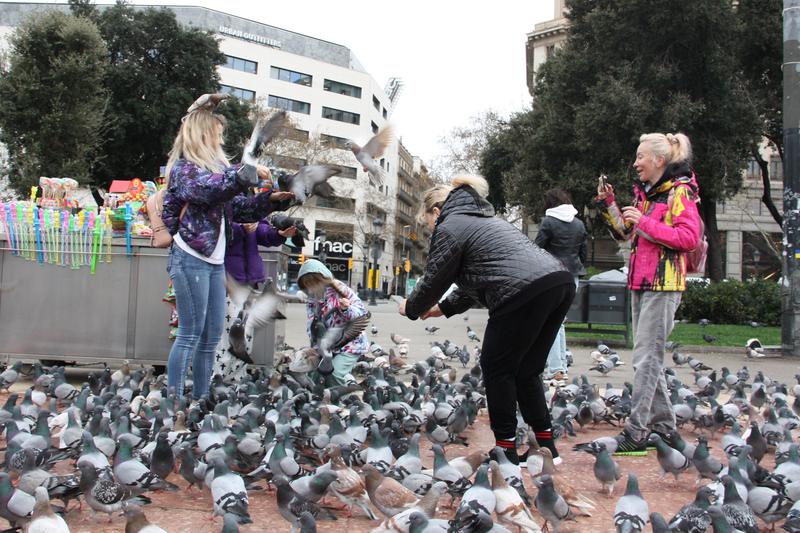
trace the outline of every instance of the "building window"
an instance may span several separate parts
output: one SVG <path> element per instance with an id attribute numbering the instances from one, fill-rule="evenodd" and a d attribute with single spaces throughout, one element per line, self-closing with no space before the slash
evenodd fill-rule
<path id="1" fill-rule="evenodd" d="M 301 167 L 307 164 L 307 160 L 293 157 L 289 156 L 277 155 L 273 155 L 271 158 L 275 166 L 288 170 L 297 170 Z"/>
<path id="2" fill-rule="evenodd" d="M 278 67 L 272 66 L 270 70 L 270 74 L 271 78 L 292 83 L 308 86 L 312 86 L 312 76 L 310 75 Z"/>
<path id="3" fill-rule="evenodd" d="M 311 197 L 313 202 L 317 207 L 342 210 L 352 212 L 355 210 L 355 199 L 350 198 L 334 196 L 327 198 L 319 196 Z"/>
<path id="4" fill-rule="evenodd" d="M 325 79 L 324 82 L 324 90 L 356 98 L 361 98 L 362 89 L 359 87 L 336 81 Z"/>
<path id="5" fill-rule="evenodd" d="M 356 179 L 357 175 L 357 169 L 354 167 L 340 165 L 338 166 L 342 169 L 338 175 L 339 177 L 351 179 Z"/>
<path id="6" fill-rule="evenodd" d="M 225 55 L 226 62 L 224 66 L 230 69 L 237 70 L 249 73 L 256 74 L 257 72 L 257 62 L 252 61 L 227 55 Z"/>
<path id="7" fill-rule="evenodd" d="M 309 133 L 308 131 L 296 128 L 285 128 L 285 134 L 287 139 L 299 141 L 308 141 L 309 137 Z"/>
<path id="8" fill-rule="evenodd" d="M 299 113 L 310 114 L 310 104 L 308 103 L 278 96 L 273 95 L 269 95 L 268 100 L 268 104 L 270 107 L 279 108 Z"/>
<path id="9" fill-rule="evenodd" d="M 375 108 L 375 109 L 380 111 L 380 102 L 377 98 L 377 97 L 373 95 L 372 99 L 373 105 Z"/>
<path id="10" fill-rule="evenodd" d="M 336 136 L 324 134 L 321 134 L 321 138 L 322 142 L 326 144 L 332 148 L 347 149 L 348 139 Z"/>
<path id="11" fill-rule="evenodd" d="M 388 118 L 387 108 L 383 108 L 382 113 L 383 118 L 386 119 Z"/>
<path id="12" fill-rule="evenodd" d="M 379 130 L 379 128 L 377 124 L 375 122 L 371 121 L 371 126 L 373 134 L 377 134 Z"/>
<path id="13" fill-rule="evenodd" d="M 322 117 L 328 119 L 357 125 L 360 124 L 360 114 L 355 113 L 322 106 Z"/>
<path id="14" fill-rule="evenodd" d="M 546 49 L 546 56 L 548 59 L 552 57 L 554 55 L 555 51 L 555 45 L 548 45 Z"/>
<path id="15" fill-rule="evenodd" d="M 751 179 L 760 179 L 760 168 L 755 158 L 752 158 L 748 161 L 746 173 L 746 178 Z"/>
<path id="16" fill-rule="evenodd" d="M 221 92 L 230 94 L 235 97 L 241 100 L 248 101 L 254 101 L 256 96 L 255 91 L 250 90 L 232 86 L 221 84 L 220 87 Z"/>

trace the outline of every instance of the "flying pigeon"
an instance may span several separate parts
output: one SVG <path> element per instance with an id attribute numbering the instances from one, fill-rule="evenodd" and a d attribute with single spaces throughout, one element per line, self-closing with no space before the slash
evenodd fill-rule
<path id="1" fill-rule="evenodd" d="M 286 120 L 287 115 L 285 111 L 281 110 L 272 115 L 265 123 L 257 123 L 252 133 L 249 141 L 243 152 L 242 161 L 243 165 L 238 172 L 240 179 L 249 185 L 253 186 L 257 186 L 259 182 L 259 178 L 256 171 L 256 167 L 261 156 L 264 148 L 282 129 Z"/>
<path id="2" fill-rule="evenodd" d="M 352 141 L 347 142 L 347 146 L 353 153 L 365 172 L 368 172 L 371 183 L 380 186 L 384 185 L 384 177 L 383 170 L 376 164 L 375 160 L 381 157 L 393 139 L 392 127 L 386 126 L 375 135 L 362 147 Z"/>

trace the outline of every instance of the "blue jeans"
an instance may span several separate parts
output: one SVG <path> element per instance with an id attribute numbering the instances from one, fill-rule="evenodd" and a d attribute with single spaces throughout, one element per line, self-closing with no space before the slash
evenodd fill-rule
<path id="1" fill-rule="evenodd" d="M 190 255 L 174 244 L 168 258 L 167 269 L 174 288 L 179 322 L 177 335 L 169 355 L 167 366 L 169 390 L 174 390 L 178 397 L 183 397 L 185 379 L 191 361 L 193 376 L 192 397 L 196 399 L 208 396 L 215 352 L 223 332 L 224 326 L 226 289 L 224 265 L 216 265 L 208 263 Z"/>

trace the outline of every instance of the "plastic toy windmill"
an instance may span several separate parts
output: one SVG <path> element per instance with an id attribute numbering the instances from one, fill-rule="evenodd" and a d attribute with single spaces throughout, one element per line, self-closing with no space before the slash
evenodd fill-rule
<path id="1" fill-rule="evenodd" d="M 95 274 L 97 260 L 98 250 L 101 238 L 101 225 L 97 219 L 96 221 L 96 214 L 93 210 L 89 216 L 89 226 L 93 236 L 92 242 L 91 259 L 91 274 Z"/>

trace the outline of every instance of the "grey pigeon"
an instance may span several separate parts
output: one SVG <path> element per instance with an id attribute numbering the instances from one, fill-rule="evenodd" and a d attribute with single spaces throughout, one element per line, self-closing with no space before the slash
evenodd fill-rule
<path id="1" fill-rule="evenodd" d="M 670 530 L 685 533 L 704 533 L 711 524 L 711 518 L 707 511 L 715 498 L 714 490 L 707 486 L 702 486 L 697 492 L 694 501 L 683 506 L 669 522 L 669 526 Z"/>
<path id="2" fill-rule="evenodd" d="M 758 464 L 767 452 L 768 442 L 761 433 L 757 423 L 752 421 L 750 425 L 751 430 L 746 440 L 746 444 L 752 447 L 750 455 Z"/>
<path id="3" fill-rule="evenodd" d="M 670 529 L 666 521 L 660 513 L 654 512 L 650 514 L 650 520 L 653 533 L 670 533 Z"/>
<path id="4" fill-rule="evenodd" d="M 265 147 L 271 140 L 277 136 L 284 126 L 287 116 L 285 110 L 280 110 L 274 114 L 264 123 L 257 123 L 243 152 L 242 161 L 243 164 L 238 173 L 241 181 L 251 186 L 256 186 L 260 182 L 256 170 L 257 165 Z"/>
<path id="5" fill-rule="evenodd" d="M 424 514 L 420 512 L 412 512 L 409 517 L 409 533 L 445 533 L 449 531 L 450 525 L 448 521 L 434 518 L 429 518 Z"/>
<path id="6" fill-rule="evenodd" d="M 642 498 L 638 484 L 638 480 L 635 474 L 629 473 L 625 494 L 617 502 L 614 515 L 614 524 L 618 533 L 641 532 L 650 519 L 649 507 L 646 501 Z"/>
<path id="7" fill-rule="evenodd" d="M 757 519 L 752 509 L 746 503 L 742 501 L 731 477 L 726 475 L 722 477 L 722 482 L 725 489 L 724 501 L 722 507 L 722 511 L 725 517 L 734 529 L 740 530 L 744 533 L 758 533 Z"/>
<path id="8" fill-rule="evenodd" d="M 292 480 L 290 484 L 295 493 L 312 502 L 319 502 L 328 491 L 330 484 L 335 481 L 338 477 L 337 473 L 333 471 L 322 471 Z"/>
<path id="9" fill-rule="evenodd" d="M 282 476 L 278 476 L 272 480 L 277 488 L 277 503 L 279 512 L 283 518 L 291 524 L 293 532 L 298 528 L 300 517 L 304 512 L 308 512 L 317 520 L 336 520 L 336 516 L 326 509 L 304 498 L 293 491 L 287 479 Z"/>
<path id="10" fill-rule="evenodd" d="M 296 174 L 281 174 L 278 178 L 278 183 L 280 191 L 288 191 L 294 193 L 294 199 L 293 204 L 298 205 L 304 204 L 311 196 L 315 195 L 323 197 L 331 197 L 334 193 L 333 187 L 328 183 L 328 179 L 340 173 L 341 169 L 338 166 L 323 164 L 301 166 Z"/>
<path id="11" fill-rule="evenodd" d="M 221 458 L 216 458 L 213 463 L 214 477 L 210 485 L 213 504 L 213 512 L 215 516 L 223 516 L 227 513 L 231 513 L 237 516 L 237 520 L 241 525 L 253 522 L 249 515 L 249 500 L 243 479 L 238 474 L 231 472 Z"/>
<path id="12" fill-rule="evenodd" d="M 540 514 L 544 517 L 546 522 L 552 525 L 554 532 L 558 532 L 562 521 L 575 521 L 575 517 L 567 503 L 562 496 L 555 491 L 552 478 L 548 473 L 539 477 L 539 491 L 534 501 L 536 507 Z"/>
<path id="13" fill-rule="evenodd" d="M 723 468 L 723 466 L 719 460 L 709 454 L 706 438 L 702 436 L 698 438 L 698 443 L 693 454 L 692 461 L 699 474 L 700 478 L 704 478 L 716 480 Z"/>
<path id="14" fill-rule="evenodd" d="M 4 390 L 7 392 L 10 387 L 17 381 L 19 377 L 19 373 L 22 367 L 22 361 L 17 361 L 9 368 L 0 373 L 0 391 Z"/>
<path id="15" fill-rule="evenodd" d="M 35 497 L 13 487 L 9 475 L 5 472 L 0 472 L 0 517 L 5 518 L 13 526 L 25 524 L 30 520 L 35 506 Z"/>
<path id="16" fill-rule="evenodd" d="M 316 521 L 314 517 L 311 513 L 307 511 L 303 511 L 299 517 L 300 529 L 300 533 L 317 533 Z"/>
<path id="17" fill-rule="evenodd" d="M 600 442 L 601 450 L 597 453 L 593 469 L 594 475 L 601 485 L 601 491 L 609 496 L 613 494 L 614 487 L 617 480 L 621 479 L 621 474 L 619 470 L 619 466 L 611 457 L 610 453 L 606 450 L 604 445 Z"/>
<path id="18" fill-rule="evenodd" d="M 491 516 L 495 509 L 496 503 L 496 497 L 489 483 L 488 473 L 489 469 L 489 465 L 483 464 L 479 468 L 476 474 L 475 481 L 471 487 L 465 491 L 456 513 L 453 523 L 453 527 L 460 529 L 464 527 L 473 517 L 475 513 L 481 512 Z"/>
<path id="19" fill-rule="evenodd" d="M 384 175 L 383 171 L 375 161 L 383 155 L 387 147 L 391 144 L 393 137 L 393 133 L 391 127 L 385 126 L 362 147 L 351 141 L 347 142 L 347 147 L 351 150 L 362 167 L 363 171 L 368 173 L 371 183 L 381 187 L 384 183 Z"/>
<path id="20" fill-rule="evenodd" d="M 80 486 L 87 504 L 96 512 L 108 513 L 110 522 L 112 513 L 117 513 L 122 510 L 126 502 L 141 504 L 151 503 L 150 499 L 140 494 L 140 490 L 129 487 L 109 478 L 99 478 L 96 469 L 87 462 L 78 466 L 81 472 Z"/>
<path id="21" fill-rule="evenodd" d="M 172 448 L 168 442 L 168 434 L 162 431 L 158 435 L 156 441 L 156 445 L 151 456 L 150 463 L 150 471 L 162 479 L 166 480 L 169 475 L 173 472 L 176 463 L 174 454 Z"/>
<path id="22" fill-rule="evenodd" d="M 793 504 L 792 500 L 772 488 L 764 487 L 758 487 L 753 487 L 748 493 L 747 504 L 759 518 L 772 527 L 774 523 L 785 518 Z"/>
<path id="23" fill-rule="evenodd" d="M 130 487 L 140 488 L 144 490 L 155 490 L 162 489 L 177 490 L 176 486 L 162 479 L 155 474 L 138 459 L 132 457 L 132 451 L 130 442 L 125 439 L 121 439 L 119 445 L 119 449 L 115 458 L 113 471 L 116 479 L 121 483 Z"/>
<path id="24" fill-rule="evenodd" d="M 790 533 L 800 533 L 800 501 L 793 504 L 787 515 L 786 520 L 782 526 L 782 528 Z"/>
<path id="25" fill-rule="evenodd" d="M 662 478 L 671 473 L 677 480 L 680 473 L 691 467 L 691 463 L 683 454 L 671 447 L 657 434 L 654 433 L 649 436 L 649 442 L 655 445 L 657 453 L 657 459 L 662 471 Z"/>
<path id="26" fill-rule="evenodd" d="M 129 504 L 125 506 L 123 513 L 126 518 L 126 522 L 125 533 L 167 533 L 164 529 L 157 526 L 148 521 L 141 507 L 135 504 Z"/>

